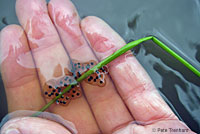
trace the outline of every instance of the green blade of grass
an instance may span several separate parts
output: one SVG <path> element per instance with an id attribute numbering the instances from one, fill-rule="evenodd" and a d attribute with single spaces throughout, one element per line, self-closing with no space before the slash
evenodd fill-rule
<path id="1" fill-rule="evenodd" d="M 71 89 L 72 85 L 76 85 L 85 79 L 90 75 L 96 71 L 97 70 L 101 68 L 109 63 L 115 59 L 128 51 L 138 45 L 145 41 L 150 40 L 151 40 L 156 44 L 162 48 L 163 50 L 167 52 L 179 61 L 185 66 L 189 69 L 195 74 L 199 77 L 200 77 L 200 71 L 199 71 L 188 62 L 172 50 L 168 47 L 162 42 L 155 37 L 153 36 L 149 36 L 131 42 L 125 45 L 121 48 L 103 60 L 96 65 L 76 80 L 76 82 L 72 83 L 66 88 L 62 91 L 62 93 L 58 95 L 58 96 L 53 99 L 41 109 L 39 111 L 32 115 L 32 116 L 36 116 L 40 115 L 40 113 L 44 111 L 52 104 L 64 94 Z"/>

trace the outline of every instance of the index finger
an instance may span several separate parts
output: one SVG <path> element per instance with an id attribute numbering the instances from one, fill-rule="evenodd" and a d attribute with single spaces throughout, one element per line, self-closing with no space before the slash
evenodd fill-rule
<path id="1" fill-rule="evenodd" d="M 171 119 L 177 118 L 168 106 L 161 97 L 154 86 L 150 78 L 143 68 L 132 54 L 128 54 L 126 53 L 113 61 L 108 65 L 110 74 L 121 96 L 125 102 L 132 114 L 136 120 L 145 122 L 147 121 L 170 118 Z M 81 21 L 81 27 L 94 52 L 101 61 L 123 46 L 125 43 L 121 37 L 114 31 L 102 20 L 96 17 L 88 17 Z"/>

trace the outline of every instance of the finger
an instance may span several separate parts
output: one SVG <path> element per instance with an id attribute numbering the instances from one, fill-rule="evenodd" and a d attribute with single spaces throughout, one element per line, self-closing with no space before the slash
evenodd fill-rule
<path id="1" fill-rule="evenodd" d="M 11 112 L 17 110 L 24 110 L 22 109 L 31 110 L 39 110 L 45 103 L 45 102 L 41 95 L 40 87 L 32 56 L 28 46 L 27 39 L 22 28 L 20 26 L 14 25 L 10 25 L 6 27 L 1 31 L 0 39 L 0 43 L 1 51 L 0 49 L 1 57 L 1 71 L 4 84 L 6 91 L 7 100 L 8 104 L 8 111 Z M 32 98 L 37 98 L 36 100 Z"/>
<path id="2" fill-rule="evenodd" d="M 122 124 L 129 122 L 133 120 L 131 116 L 120 97 L 116 91 L 114 86 L 111 80 L 108 75 L 105 75 L 105 86 L 100 86 L 89 84 L 83 80 L 82 85 L 84 91 L 92 110 L 99 125 L 99 126 L 103 133 L 111 133 L 112 129 Z M 60 36 L 69 54 L 72 59 L 83 63 L 91 61 L 97 61 L 97 60 L 89 47 L 87 43 L 82 35 L 80 28 L 80 22 L 79 17 L 75 8 L 70 1 L 62 0 L 51 0 L 48 6 L 51 18 L 52 18 L 55 25 L 58 30 Z"/>
<path id="3" fill-rule="evenodd" d="M 47 82 L 51 81 L 56 80 L 65 76 L 65 70 L 69 69 L 68 67 L 69 59 L 60 41 L 59 37 L 55 28 L 48 15 L 46 4 L 45 0 L 18 0 L 16 4 L 16 9 L 18 18 L 20 22 L 24 28 L 27 34 L 30 45 L 38 71 L 40 79 L 41 85 L 44 91 L 44 86 Z M 63 106 L 55 104 L 50 107 L 50 110 L 55 113 L 60 115 L 64 118 L 74 123 L 80 133 L 90 133 L 90 129 L 87 128 L 91 125 L 95 126 L 95 121 L 92 114 L 88 104 L 83 96 L 79 98 L 74 100 L 70 102 L 68 106 Z"/>
<path id="4" fill-rule="evenodd" d="M 168 106 L 160 96 L 156 90 L 151 80 L 145 71 L 132 54 L 124 54 L 115 60 L 111 62 L 108 66 L 109 66 L 110 74 L 119 92 L 135 119 L 139 121 L 147 121 L 160 119 L 165 118 L 175 118 L 175 116 Z M 101 60 L 105 59 L 106 57 L 110 55 L 118 49 L 122 47 L 125 43 L 121 37 L 108 26 L 105 22 L 101 20 L 96 17 L 88 17 L 81 21 L 81 27 L 86 37 L 90 43 L 93 50 L 97 57 Z"/>
<path id="5" fill-rule="evenodd" d="M 71 134 L 71 132 L 70 132 L 63 126 L 55 122 L 49 120 L 33 117 L 22 117 L 18 118 L 15 118 L 9 121 L 2 127 L 1 132 L 3 134 L 40 134 L 38 133 L 43 134 Z"/>

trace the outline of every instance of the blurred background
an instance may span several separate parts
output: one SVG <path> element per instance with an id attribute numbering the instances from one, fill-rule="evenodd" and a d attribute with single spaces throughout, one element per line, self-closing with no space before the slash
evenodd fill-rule
<path id="1" fill-rule="evenodd" d="M 154 35 L 164 42 L 169 47 L 186 59 L 200 71 L 200 0 L 153 0 L 149 1 L 145 0 L 100 0 L 72 0 L 76 7 L 81 18 L 88 16 L 98 16 L 104 20 L 123 37 L 126 42 L 138 39 L 150 35 Z M 178 117 L 188 125 L 195 132 L 200 132 L 200 78 L 195 75 L 175 59 L 166 53 L 154 43 L 150 41 L 148 41 L 133 49 L 133 53 L 149 74 L 156 86 L 162 96 Z M 8 24 L 19 24 L 15 11 L 15 0 L 0 0 L 0 30 Z M 5 93 L 3 83 L 0 77 L 0 121 L 7 113 L 7 106 Z"/>

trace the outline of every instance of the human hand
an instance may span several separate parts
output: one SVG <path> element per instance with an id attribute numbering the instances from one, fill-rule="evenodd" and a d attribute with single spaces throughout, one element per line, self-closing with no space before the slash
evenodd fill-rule
<path id="1" fill-rule="evenodd" d="M 49 80 L 64 75 L 64 69 L 68 68 L 69 58 L 82 62 L 87 62 L 92 60 L 101 61 L 121 47 L 125 44 L 122 38 L 115 32 L 104 22 L 96 17 L 87 17 L 82 20 L 80 20 L 76 10 L 72 3 L 68 0 L 53 0 L 46 6 L 45 0 L 17 0 L 16 5 L 16 12 L 21 26 L 11 25 L 4 28 L 1 32 L 1 70 L 6 92 L 9 112 L 20 110 L 39 110 L 50 100 L 43 97 L 43 85 Z M 188 127 L 178 120 L 178 119 L 160 96 L 149 77 L 142 67 L 138 62 L 134 56 L 126 53 L 115 60 L 108 65 L 109 71 L 109 75 L 105 75 L 106 85 L 102 87 L 89 84 L 84 81 L 81 84 L 83 95 L 79 98 L 73 100 L 66 106 L 54 104 L 47 110 L 61 116 L 66 120 L 71 121 L 75 126 L 79 133 L 87 134 L 100 133 L 154 133 L 154 129 L 163 128 L 177 128 L 188 129 Z M 67 130 L 56 123 L 42 119 L 29 117 L 25 122 L 26 126 L 21 125 L 20 121 L 15 123 L 18 130 L 23 133 L 35 133 L 42 130 L 46 134 L 46 131 L 52 131 L 55 133 L 67 133 Z M 34 124 L 40 124 L 38 129 L 33 128 Z M 91 49 L 85 39 L 87 39 L 91 47 Z M 142 124 L 135 123 L 128 124 L 135 121 Z M 4 127 L 3 132 L 8 128 Z M 190 130 L 188 133 L 192 133 Z"/>

